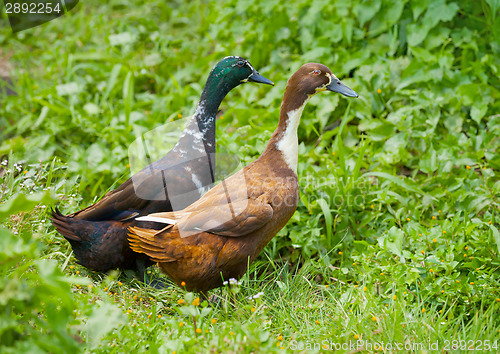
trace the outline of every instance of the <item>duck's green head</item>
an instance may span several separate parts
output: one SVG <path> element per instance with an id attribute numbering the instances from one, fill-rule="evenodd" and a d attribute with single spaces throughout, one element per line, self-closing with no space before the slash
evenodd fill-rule
<path id="1" fill-rule="evenodd" d="M 253 82 L 274 85 L 274 83 L 261 75 L 256 71 L 247 59 L 236 56 L 228 56 L 219 61 L 212 71 L 210 76 L 219 81 L 223 82 L 227 87 L 231 89 L 245 82 Z"/>

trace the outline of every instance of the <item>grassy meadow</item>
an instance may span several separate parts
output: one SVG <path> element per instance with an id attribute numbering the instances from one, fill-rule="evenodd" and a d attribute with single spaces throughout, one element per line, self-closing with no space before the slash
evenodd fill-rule
<path id="1" fill-rule="evenodd" d="M 498 352 L 500 348 L 500 6 L 499 0 L 375 0 L 371 1 L 301 0 L 286 2 L 274 0 L 182 1 L 81 1 L 72 12 L 46 24 L 13 34 L 3 10 L 0 21 L 0 67 L 11 76 L 14 95 L 4 94 L 5 80 L 0 80 L 0 353 L 91 353 L 316 352 L 406 352 L 421 353 Z M 238 285 L 212 291 L 214 302 L 208 303 L 174 285 L 160 291 L 142 284 L 129 272 L 94 273 L 77 264 L 67 241 L 53 229 L 48 219 L 51 207 L 58 205 L 63 213 L 74 212 L 94 202 L 129 177 L 128 147 L 137 137 L 161 125 L 192 115 L 211 67 L 228 54 L 246 57 L 261 74 L 275 82 L 275 87 L 247 83 L 231 91 L 222 104 L 217 123 L 218 147 L 238 156 L 243 165 L 253 161 L 263 149 L 278 121 L 280 103 L 288 77 L 305 62 L 322 62 L 361 97 L 352 100 L 335 93 L 320 93 L 305 108 L 299 130 L 299 178 L 302 200 L 287 226 L 271 241 Z M 151 276 L 164 277 L 157 267 L 150 267 Z"/>

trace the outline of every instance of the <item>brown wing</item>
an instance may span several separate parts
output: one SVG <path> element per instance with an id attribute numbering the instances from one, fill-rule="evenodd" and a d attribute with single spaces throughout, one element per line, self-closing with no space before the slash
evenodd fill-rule
<path id="1" fill-rule="evenodd" d="M 182 240 L 174 229 L 169 232 L 165 232 L 135 227 L 130 227 L 128 238 L 130 247 L 133 251 L 146 254 L 155 262 L 171 262 L 183 257 L 187 248 L 182 244 Z"/>
<path id="2" fill-rule="evenodd" d="M 179 212 L 155 213 L 147 216 L 176 220 L 175 224 L 178 230 L 182 233 L 183 231 L 190 232 L 203 231 L 223 236 L 237 237 L 246 235 L 260 228 L 268 222 L 273 217 L 273 210 L 271 206 L 267 201 L 268 194 L 254 191 L 248 196 L 249 187 L 245 182 L 243 173 L 238 173 L 224 181 L 209 191 L 199 200 L 187 208 Z"/>

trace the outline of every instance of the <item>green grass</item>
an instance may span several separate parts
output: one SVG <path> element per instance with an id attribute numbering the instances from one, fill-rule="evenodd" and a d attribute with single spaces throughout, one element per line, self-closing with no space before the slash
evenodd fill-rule
<path id="1" fill-rule="evenodd" d="M 298 1 L 290 6 L 278 1 L 175 2 L 147 2 L 131 1 L 81 2 L 72 13 L 39 27 L 12 35 L 4 13 L 0 26 L 0 60 L 8 59 L 17 96 L 0 96 L 0 167 L 0 352 L 190 352 L 219 351 L 238 352 L 329 351 L 317 345 L 347 344 L 362 340 L 368 353 L 382 343 L 409 345 L 404 351 L 433 352 L 438 341 L 439 351 L 464 352 L 469 347 L 487 351 L 485 341 L 500 341 L 500 238 L 498 217 L 500 210 L 500 11 L 497 2 L 403 1 L 378 0 L 363 4 L 334 1 Z M 314 97 L 305 109 L 299 132 L 299 177 L 302 198 L 296 213 L 284 229 L 271 241 L 237 287 L 214 290 L 215 303 L 191 305 L 196 296 L 174 286 L 162 291 L 143 286 L 128 273 L 97 274 L 77 265 L 67 242 L 49 225 L 48 208 L 58 203 L 63 212 L 72 212 L 89 205 L 127 178 L 128 147 L 138 136 L 173 119 L 191 115 L 211 66 L 225 55 L 244 55 L 265 76 L 277 83 L 274 88 L 248 84 L 234 89 L 223 102 L 217 126 L 218 145 L 248 164 L 262 151 L 277 123 L 280 102 L 287 79 L 303 62 L 324 62 L 342 80 L 361 95 L 356 101 L 325 93 Z M 259 299 L 247 299 L 263 291 Z M 162 276 L 155 267 L 152 276 Z"/>

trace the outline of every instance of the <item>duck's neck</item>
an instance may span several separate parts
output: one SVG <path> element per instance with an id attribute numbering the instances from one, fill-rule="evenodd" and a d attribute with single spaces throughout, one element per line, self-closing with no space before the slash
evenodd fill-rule
<path id="1" fill-rule="evenodd" d="M 308 95 L 296 91 L 293 86 L 288 85 L 285 91 L 284 97 L 281 106 L 279 123 L 270 140 L 266 149 L 265 153 L 280 153 L 282 158 L 290 169 L 297 173 L 298 151 L 298 142 L 297 131 L 302 113 L 305 106 L 310 98 Z"/>
<path id="2" fill-rule="evenodd" d="M 220 105 L 222 101 L 229 92 L 229 91 L 236 86 L 229 82 L 222 77 L 220 73 L 215 72 L 212 69 L 195 112 L 189 123 L 181 140 L 185 140 L 188 145 L 194 144 L 197 145 L 203 144 L 205 149 L 206 153 L 215 153 L 215 119 Z"/>

